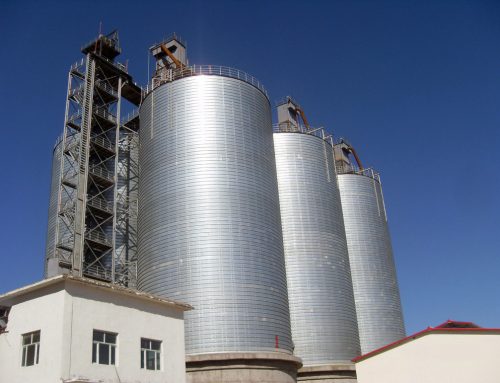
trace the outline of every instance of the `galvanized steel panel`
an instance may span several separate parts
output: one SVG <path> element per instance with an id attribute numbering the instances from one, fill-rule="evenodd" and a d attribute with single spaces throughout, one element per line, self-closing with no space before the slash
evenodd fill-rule
<path id="1" fill-rule="evenodd" d="M 61 161 L 63 161 L 62 154 L 63 144 L 62 137 L 59 137 L 53 150 L 49 204 L 47 229 L 45 263 L 45 277 L 48 278 L 59 274 L 63 271 L 57 267 L 49 267 L 49 259 L 61 257 L 59 253 L 61 250 L 57 248 L 56 242 L 67 244 L 68 246 L 72 245 L 73 237 L 69 221 L 65 223 L 58 219 L 58 202 L 64 208 L 71 206 L 74 197 L 71 193 L 71 188 L 63 188 L 60 183 Z M 64 161 L 63 175 L 71 174 L 72 167 L 68 161 Z"/>
<path id="2" fill-rule="evenodd" d="M 187 302 L 196 308 L 185 316 L 186 350 L 187 354 L 234 351 L 274 351 L 277 335 L 280 350 L 292 350 L 276 172 L 269 101 L 260 90 L 241 80 L 219 76 L 192 76 L 161 85 L 149 94 L 141 106 L 139 206 L 139 254 L 138 287 L 143 290 Z"/>
<path id="3" fill-rule="evenodd" d="M 385 212 L 381 186 L 378 181 L 368 176 L 355 174 L 340 174 L 338 178 L 345 224 L 355 299 L 362 354 L 366 353 L 399 339 L 405 336 L 405 332 L 391 243 Z"/>
<path id="4" fill-rule="evenodd" d="M 115 238 L 115 258 L 117 266 L 117 272 L 129 274 L 121 276 L 128 278 L 128 287 L 135 288 L 137 281 L 136 261 L 137 259 L 137 226 L 138 204 L 139 146 L 139 138 L 138 134 L 131 134 L 122 130 L 119 142 L 119 154 L 116 171 L 117 189 L 117 201 L 118 211 L 115 213 L 120 214 L 120 209 L 124 209 L 128 212 L 122 217 L 119 216 L 116 221 Z M 120 265 L 126 265 L 125 271 L 120 269 Z"/>
<path id="5" fill-rule="evenodd" d="M 48 275 L 47 264 L 48 259 L 55 257 L 55 247 L 57 219 L 57 210 L 60 176 L 61 156 L 63 143 L 59 139 L 53 151 L 52 164 L 51 181 L 49 201 L 48 220 L 47 229 L 45 263 L 45 277 L 50 277 L 53 275 Z"/>
<path id="6" fill-rule="evenodd" d="M 358 355 L 360 350 L 353 293 L 339 191 L 337 186 L 332 147 L 319 137 L 301 133 L 274 133 L 275 150 L 288 285 L 292 332 L 296 355 L 303 359 L 305 365 L 324 364 L 341 361 L 347 361 Z"/>

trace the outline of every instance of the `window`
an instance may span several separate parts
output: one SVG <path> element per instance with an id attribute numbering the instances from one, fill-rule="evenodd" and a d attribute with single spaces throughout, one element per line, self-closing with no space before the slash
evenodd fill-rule
<path id="1" fill-rule="evenodd" d="M 95 330 L 93 332 L 92 359 L 92 363 L 95 363 L 107 365 L 115 365 L 116 359 L 116 346 L 117 334 L 113 333 Z"/>
<path id="2" fill-rule="evenodd" d="M 161 366 L 160 359 L 161 361 L 161 341 L 154 340 L 143 338 L 141 338 L 141 369 L 156 370 L 160 370 Z"/>
<path id="3" fill-rule="evenodd" d="M 33 332 L 22 335 L 22 366 L 31 366 L 39 363 L 40 341 L 40 331 Z"/>

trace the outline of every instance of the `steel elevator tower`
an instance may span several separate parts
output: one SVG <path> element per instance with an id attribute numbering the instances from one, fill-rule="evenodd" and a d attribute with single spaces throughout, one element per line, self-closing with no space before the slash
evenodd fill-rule
<path id="1" fill-rule="evenodd" d="M 54 150 L 54 163 L 53 176 L 50 208 L 57 211 L 53 220 L 49 222 L 45 273 L 47 277 L 67 272 L 115 283 L 135 286 L 136 265 L 135 246 L 135 226 L 129 223 L 136 219 L 137 207 L 137 192 L 138 114 L 134 113 L 123 119 L 124 109 L 139 105 L 141 100 L 141 88 L 134 83 L 125 66 L 114 60 L 121 53 L 117 31 L 107 35 L 101 35 L 81 48 L 86 57 L 72 66 L 69 72 L 64 131 Z"/>

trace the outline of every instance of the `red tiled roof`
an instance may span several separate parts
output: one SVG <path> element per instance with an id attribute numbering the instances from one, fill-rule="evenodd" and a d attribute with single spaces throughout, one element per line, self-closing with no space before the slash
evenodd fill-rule
<path id="1" fill-rule="evenodd" d="M 500 334 L 500 328 L 483 328 L 472 322 L 465 322 L 450 320 L 448 320 L 443 323 L 435 327 L 429 327 L 412 335 L 406 337 L 374 350 L 370 352 L 352 359 L 353 362 L 358 362 L 403 344 L 430 333 L 468 333 L 497 332 Z"/>
<path id="2" fill-rule="evenodd" d="M 472 322 L 465 322 L 450 320 L 448 320 L 443 323 L 433 328 L 479 328 L 481 327 Z"/>

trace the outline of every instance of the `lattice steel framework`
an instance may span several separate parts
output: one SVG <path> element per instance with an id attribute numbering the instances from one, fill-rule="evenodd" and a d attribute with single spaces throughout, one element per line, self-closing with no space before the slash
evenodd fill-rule
<path id="1" fill-rule="evenodd" d="M 54 154 L 60 154 L 60 164 L 57 194 L 57 214 L 53 237 L 49 239 L 50 244 L 46 270 L 47 276 L 63 273 L 69 270 L 74 274 L 134 287 L 136 278 L 136 244 L 135 225 L 137 213 L 138 153 L 138 115 L 134 112 L 126 118 L 122 117 L 123 102 L 138 106 L 141 100 L 141 90 L 133 81 L 125 66 L 114 60 L 121 53 L 117 31 L 107 35 L 102 35 L 82 48 L 85 58 L 72 66 L 69 72 L 64 132 Z"/>

